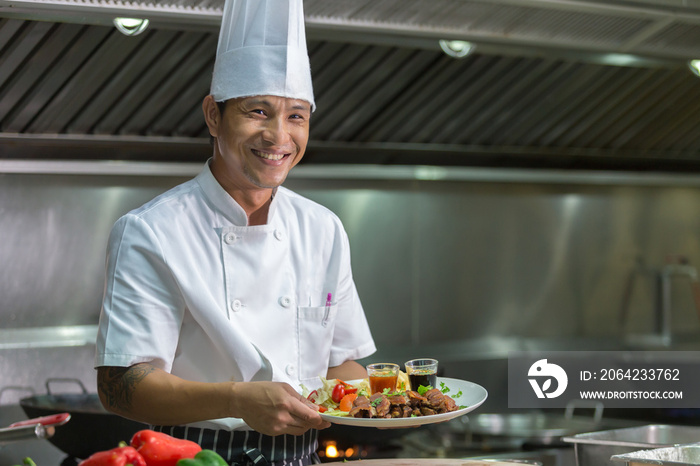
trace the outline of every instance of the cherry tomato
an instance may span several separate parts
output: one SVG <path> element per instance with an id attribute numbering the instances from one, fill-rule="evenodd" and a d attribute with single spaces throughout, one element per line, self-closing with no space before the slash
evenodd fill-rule
<path id="1" fill-rule="evenodd" d="M 343 384 L 342 383 L 338 383 L 334 388 L 331 395 L 332 400 L 336 403 L 339 403 L 345 395 L 345 388 Z"/>
<path id="2" fill-rule="evenodd" d="M 349 412 L 352 408 L 354 400 L 358 397 L 356 393 L 349 393 L 344 396 L 341 400 L 339 404 L 339 410 L 346 412 Z"/>

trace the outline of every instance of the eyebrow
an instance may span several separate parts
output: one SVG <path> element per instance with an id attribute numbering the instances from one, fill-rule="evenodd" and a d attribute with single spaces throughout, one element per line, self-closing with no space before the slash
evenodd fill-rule
<path id="1" fill-rule="evenodd" d="M 264 105 L 269 107 L 273 107 L 272 106 L 271 102 L 265 99 L 253 99 L 248 101 L 250 104 L 255 105 Z M 291 108 L 294 110 L 301 110 L 310 111 L 310 106 L 299 103 L 300 104 L 294 104 Z"/>
<path id="2" fill-rule="evenodd" d="M 259 106 L 264 106 L 269 107 L 271 106 L 270 102 L 264 99 L 245 99 L 240 102 L 240 103 L 243 107 L 247 108 Z"/>

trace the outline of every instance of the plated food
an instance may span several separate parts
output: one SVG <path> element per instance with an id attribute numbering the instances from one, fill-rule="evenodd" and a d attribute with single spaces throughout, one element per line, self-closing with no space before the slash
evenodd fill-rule
<path id="1" fill-rule="evenodd" d="M 468 413 L 482 404 L 487 399 L 487 391 L 479 385 L 463 380 L 437 377 L 437 387 L 424 387 L 418 390 L 410 390 L 406 374 L 400 373 L 396 390 L 375 394 L 370 393 L 368 380 L 341 381 L 336 379 L 326 379 L 321 377 L 321 388 L 311 391 L 302 386 L 304 395 L 311 401 L 318 405 L 322 417 L 333 423 L 358 426 L 406 427 L 446 421 Z"/>

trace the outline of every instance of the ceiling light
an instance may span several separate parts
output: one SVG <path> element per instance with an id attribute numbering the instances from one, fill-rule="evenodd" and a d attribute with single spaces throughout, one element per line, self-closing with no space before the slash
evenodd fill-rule
<path id="1" fill-rule="evenodd" d="M 637 56 L 631 54 L 617 53 L 607 53 L 601 55 L 600 60 L 601 63 L 606 65 L 621 66 L 631 66 L 633 67 L 641 63 L 641 58 Z"/>
<path id="2" fill-rule="evenodd" d="M 458 40 L 440 40 L 439 42 L 440 46 L 445 53 L 450 56 L 456 58 L 461 58 L 466 56 L 474 49 L 474 45 L 470 42 Z"/>
<path id="3" fill-rule="evenodd" d="M 700 77 L 700 59 L 693 59 L 688 62 L 688 66 L 690 69 L 695 75 Z"/>
<path id="4" fill-rule="evenodd" d="M 119 31 L 125 35 L 130 36 L 135 36 L 141 33 L 148 27 L 149 23 L 149 19 L 129 18 L 122 18 L 118 17 L 113 20 L 114 25 Z"/>

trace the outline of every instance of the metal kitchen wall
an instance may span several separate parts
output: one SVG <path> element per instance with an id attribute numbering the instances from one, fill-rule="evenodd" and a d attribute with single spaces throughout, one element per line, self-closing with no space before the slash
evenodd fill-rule
<path id="1" fill-rule="evenodd" d="M 700 176 L 652 174 L 596 173 L 420 167 L 300 166 L 285 185 L 331 208 L 341 217 L 351 240 L 354 276 L 380 351 L 376 357 L 398 359 L 430 353 L 452 363 L 456 372 L 463 360 L 504 358 L 507 350 L 541 345 L 559 349 L 594 349 L 635 343 L 634 336 L 651 336 L 655 330 L 655 273 L 663 266 L 667 255 L 684 255 L 691 266 L 700 263 Z M 129 172 L 137 164 L 115 163 L 102 173 L 101 163 L 76 163 L 75 168 L 54 162 L 55 174 L 14 166 L 8 160 L 0 169 L 0 386 L 30 386 L 40 393 L 47 377 L 77 377 L 94 390 L 92 363 L 94 330 L 98 319 L 103 280 L 104 249 L 109 230 L 117 217 L 198 172 L 199 164 L 157 164 Z M 700 345 L 700 325 L 686 276 L 672 279 L 672 347 L 694 348 Z M 622 313 L 622 301 L 631 272 L 637 271 L 627 313 Z M 0 402 L 10 402 L 15 395 L 6 394 Z M 660 340 L 646 339 L 659 348 Z"/>

